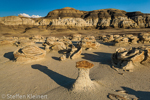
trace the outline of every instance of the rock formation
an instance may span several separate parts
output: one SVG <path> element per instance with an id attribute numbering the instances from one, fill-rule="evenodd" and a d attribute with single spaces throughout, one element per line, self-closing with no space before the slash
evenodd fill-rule
<path id="1" fill-rule="evenodd" d="M 73 45 L 72 44 L 71 49 L 72 50 L 68 49 L 67 52 L 60 57 L 59 56 L 60 61 L 62 61 L 68 59 L 75 59 L 79 57 L 80 57 L 80 56 L 82 52 L 82 48 L 81 47 L 77 48 Z"/>
<path id="2" fill-rule="evenodd" d="M 47 38 L 43 44 L 46 51 L 53 50 L 57 51 L 61 50 L 65 50 L 71 46 L 72 44 L 72 43 L 68 38 L 64 37 L 59 39 L 55 37 L 47 37 Z"/>
<path id="3" fill-rule="evenodd" d="M 127 12 L 122 10 L 116 9 L 103 9 L 91 11 L 83 11 L 77 10 L 73 8 L 67 7 L 65 7 L 65 8 L 53 10 L 48 13 L 47 16 L 39 18 L 30 18 L 19 16 L 12 16 L 0 17 L 0 24 L 5 26 L 9 25 L 14 26 L 19 26 L 20 28 L 20 25 L 24 27 L 25 27 L 25 29 L 36 28 L 34 27 L 42 28 L 39 26 L 45 27 L 45 29 L 78 29 L 92 29 L 98 28 L 96 29 L 110 28 L 150 28 L 150 14 L 146 14 L 139 12 Z M 26 32 L 26 31 L 27 30 L 23 31 Z M 30 28 L 29 27 L 30 25 Z"/>
<path id="4" fill-rule="evenodd" d="M 101 44 L 97 42 L 94 36 L 85 36 L 87 37 L 83 37 L 82 40 L 78 43 L 78 47 L 79 46 L 85 49 L 86 49 L 90 48 L 95 49 L 99 48 L 100 45 Z"/>
<path id="5" fill-rule="evenodd" d="M 16 61 L 17 62 L 28 62 L 33 61 L 40 60 L 44 58 L 46 54 L 46 51 L 45 51 L 38 47 L 33 45 L 29 45 L 18 49 L 16 51 L 15 50 L 13 54 Z"/>
<path id="6" fill-rule="evenodd" d="M 131 48 L 128 50 L 127 50 L 124 48 L 120 48 L 116 49 L 116 53 L 112 54 L 112 66 L 123 69 L 123 70 L 128 71 L 133 71 L 133 70 L 136 66 L 137 65 L 141 64 L 142 62 L 143 64 L 149 62 L 150 57 L 149 54 L 150 47 L 133 47 Z"/>
<path id="7" fill-rule="evenodd" d="M 145 33 L 140 33 L 137 35 L 128 34 L 120 35 L 103 35 L 99 37 L 101 41 L 102 40 L 104 42 L 110 42 L 114 43 L 115 46 L 126 46 L 134 44 L 143 43 L 150 43 L 150 33 L 148 32 L 143 32 Z"/>
<path id="8" fill-rule="evenodd" d="M 91 92 L 89 91 L 94 90 L 97 84 L 93 81 L 90 79 L 89 74 L 90 69 L 94 66 L 93 64 L 88 62 L 89 61 L 80 61 L 76 63 L 76 67 L 78 68 L 78 76 L 76 80 L 73 85 L 72 84 L 71 90 L 75 92 L 82 92 L 80 91 L 87 92 Z"/>

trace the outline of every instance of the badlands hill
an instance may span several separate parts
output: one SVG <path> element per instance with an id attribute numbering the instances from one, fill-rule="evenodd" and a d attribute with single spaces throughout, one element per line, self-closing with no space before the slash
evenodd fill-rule
<path id="1" fill-rule="evenodd" d="M 57 30 L 67 30 L 65 29 L 74 30 L 88 30 L 95 29 L 118 28 L 135 28 L 133 29 L 142 28 L 150 28 L 150 14 L 145 14 L 141 12 L 127 12 L 122 10 L 116 9 L 103 9 L 91 11 L 83 11 L 77 10 L 73 8 L 68 7 L 64 7 L 66 8 L 58 9 L 54 10 L 49 12 L 45 17 L 37 18 L 29 18 L 21 16 L 12 16 L 0 17 L 0 24 L 1 28 L 0 29 L 1 33 L 8 33 L 19 32 L 24 33 L 28 31 L 29 30 L 38 30 L 38 31 L 42 29 L 42 31 Z"/>

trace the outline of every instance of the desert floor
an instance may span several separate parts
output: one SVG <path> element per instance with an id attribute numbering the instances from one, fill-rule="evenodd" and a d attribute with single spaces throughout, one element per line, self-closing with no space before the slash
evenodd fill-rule
<path id="1" fill-rule="evenodd" d="M 124 100 L 131 100 L 134 98 L 138 98 L 141 100 L 150 100 L 150 65 L 142 65 L 136 66 L 133 72 L 124 72 L 120 68 L 118 72 L 111 67 L 111 56 L 115 51 L 117 47 L 109 44 L 105 44 L 98 40 L 101 44 L 100 48 L 95 50 L 88 51 L 84 50 L 82 54 L 79 58 L 73 60 L 69 59 L 63 61 L 59 61 L 59 57 L 62 55 L 55 51 L 48 52 L 44 60 L 30 62 L 32 63 L 18 63 L 13 61 L 13 52 L 19 47 L 13 46 L 1 46 L 0 49 L 0 96 L 1 94 L 0 100 L 7 100 L 11 98 L 13 100 L 19 100 L 19 97 L 14 99 L 9 96 L 12 95 L 16 96 L 16 94 L 22 95 L 26 95 L 30 94 L 35 95 L 47 95 L 47 97 L 42 100 L 110 100 L 107 95 L 111 93 L 117 95 L 122 96 L 129 99 L 121 99 Z M 98 83 L 99 87 L 95 91 L 81 92 L 75 93 L 69 90 L 69 86 L 74 82 L 77 77 L 78 73 L 78 69 L 76 67 L 76 61 L 86 60 L 94 64 L 94 67 L 90 71 L 90 78 Z M 150 30 L 144 30 L 140 29 L 139 31 L 134 30 L 126 31 L 120 30 L 116 30 L 116 32 L 112 32 L 109 30 L 93 31 L 81 31 L 82 35 L 98 35 L 103 33 L 112 33 L 110 34 L 116 33 L 120 34 L 127 33 L 138 33 L 142 31 L 150 31 Z M 60 36 L 68 34 L 67 37 L 70 33 L 61 32 L 65 34 L 54 34 L 54 36 Z M 128 93 L 120 93 L 115 91 L 117 90 L 124 90 Z M 150 44 L 139 44 L 130 46 L 131 47 L 146 45 Z M 22 98 L 26 100 L 32 99 L 37 100 L 37 99 L 31 97 L 27 97 L 29 98 Z M 42 48 L 42 43 L 37 42 L 36 45 Z M 46 37 L 49 34 L 45 34 Z M 129 48 L 129 46 L 128 46 L 124 48 Z M 97 34 L 93 34 L 97 32 Z"/>

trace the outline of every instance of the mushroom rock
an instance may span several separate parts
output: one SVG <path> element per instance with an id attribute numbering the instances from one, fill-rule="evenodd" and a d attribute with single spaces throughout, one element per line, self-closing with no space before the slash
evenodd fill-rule
<path id="1" fill-rule="evenodd" d="M 40 60 L 44 58 L 46 54 L 46 51 L 41 49 L 41 48 L 38 47 L 33 45 L 29 45 L 27 46 L 26 46 L 22 48 L 16 50 L 16 52 L 15 50 L 13 54 L 16 61 L 19 62 L 28 62 L 38 60 Z"/>
<path id="2" fill-rule="evenodd" d="M 76 61 L 76 66 L 78 69 L 78 76 L 76 80 L 73 85 L 72 84 L 71 90 L 76 92 L 85 91 L 86 92 L 96 89 L 97 83 L 96 83 L 90 79 L 89 74 L 90 69 L 94 66 L 93 64 L 88 62 L 89 61 L 83 61 L 85 60 L 77 62 Z"/>

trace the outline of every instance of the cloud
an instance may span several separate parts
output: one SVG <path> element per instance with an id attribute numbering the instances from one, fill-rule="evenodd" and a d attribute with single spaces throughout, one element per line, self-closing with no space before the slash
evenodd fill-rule
<path id="1" fill-rule="evenodd" d="M 43 16 L 35 15 L 29 16 L 28 14 L 24 13 L 19 13 L 21 14 L 17 14 L 25 17 L 34 18 L 39 18 Z"/>

